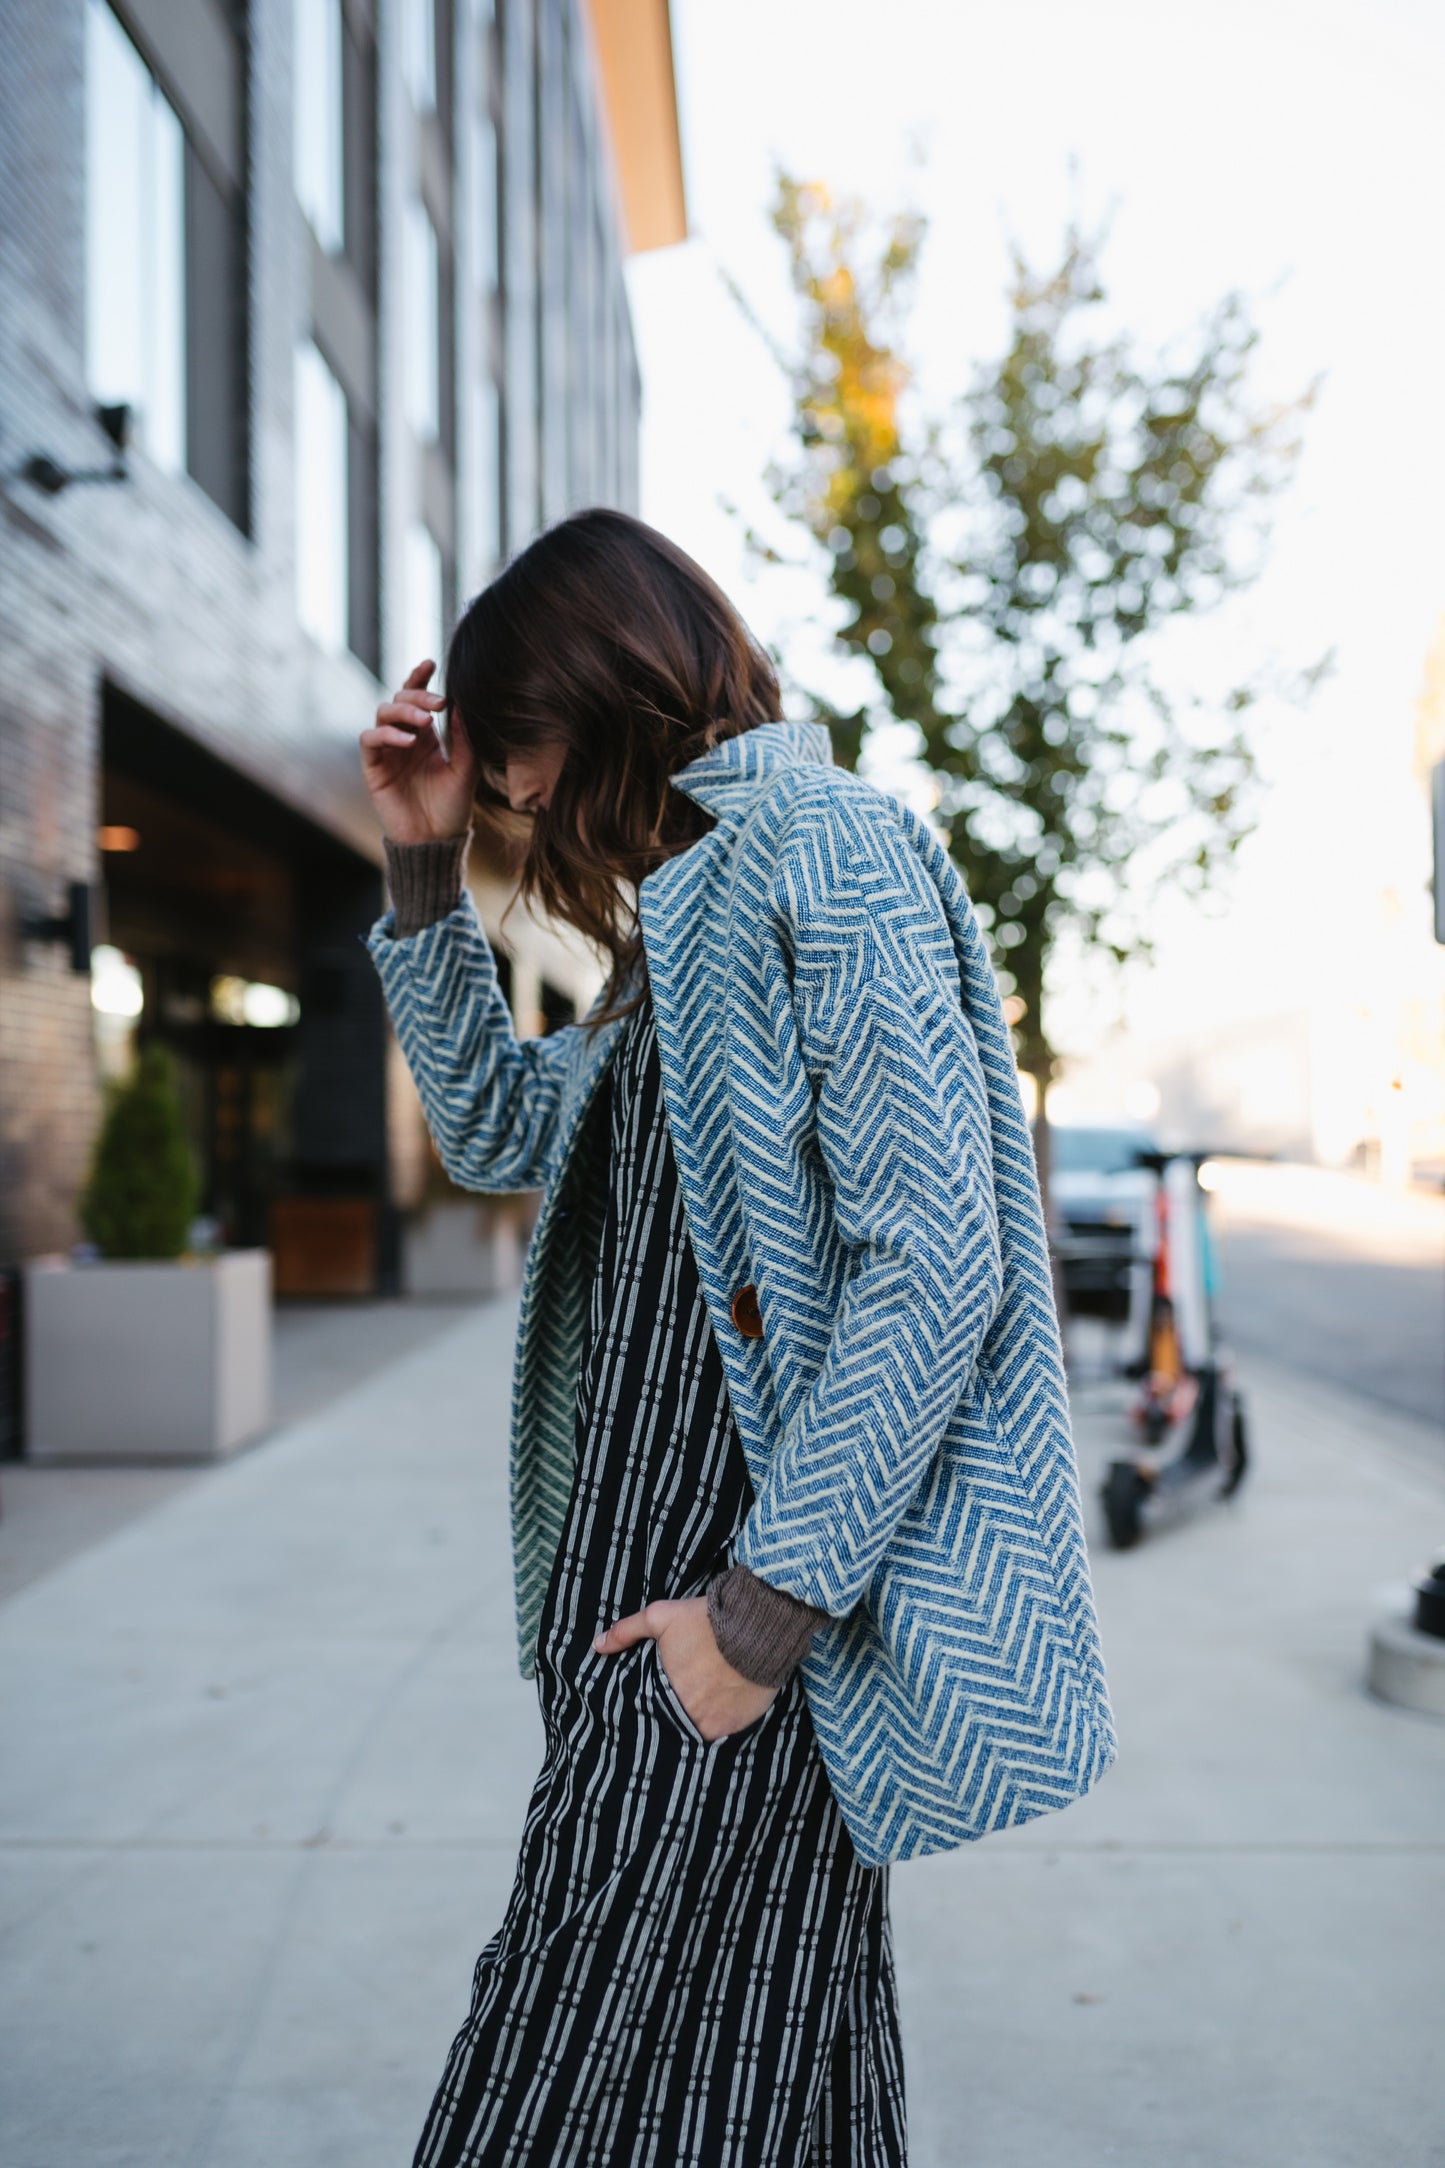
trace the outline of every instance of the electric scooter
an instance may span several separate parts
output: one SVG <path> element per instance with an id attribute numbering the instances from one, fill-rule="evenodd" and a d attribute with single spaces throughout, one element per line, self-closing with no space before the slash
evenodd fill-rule
<path id="1" fill-rule="evenodd" d="M 1118 1549 L 1136 1544 L 1150 1520 L 1202 1496 L 1227 1497 L 1240 1487 L 1249 1461 L 1248 1429 L 1243 1404 L 1217 1323 L 1218 1265 L 1207 1222 L 1205 1193 L 1198 1180 L 1202 1155 L 1147 1154 L 1140 1161 L 1156 1175 L 1145 1345 L 1123 1369 L 1140 1384 L 1129 1414 L 1140 1441 L 1133 1455 L 1111 1462 L 1101 1489 L 1110 1542 Z"/>

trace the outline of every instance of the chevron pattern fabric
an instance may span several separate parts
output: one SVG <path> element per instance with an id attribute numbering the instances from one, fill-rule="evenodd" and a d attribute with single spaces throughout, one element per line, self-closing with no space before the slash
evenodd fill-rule
<path id="1" fill-rule="evenodd" d="M 708 835 L 642 883 L 642 921 L 669 1119 L 691 1239 L 756 1497 L 737 1554 L 760 1577 L 831 1614 L 804 1667 L 804 1686 L 829 1776 L 860 1857 L 875 1865 L 944 1849 L 1068 1804 L 1088 1789 L 1117 1753 L 1093 1605 L 1039 1188 L 1006 1025 L 983 938 L 957 870 L 916 816 L 832 762 L 823 727 L 779 722 L 726 741 L 673 779 L 715 818 Z M 397 942 L 384 918 L 368 941 L 445 1166 L 462 1186 L 496 1190 L 538 1183 L 547 1191 L 527 1264 L 514 1391 L 512 1481 L 519 1627 L 524 1670 L 531 1666 L 540 1609 L 571 1487 L 576 1369 L 585 1305 L 599 1151 L 586 1116 L 618 1029 L 573 1027 L 541 1042 L 517 1042 L 468 899 L 441 924 Z M 734 1293 L 756 1286 L 764 1335 L 746 1339 L 731 1318 Z"/>

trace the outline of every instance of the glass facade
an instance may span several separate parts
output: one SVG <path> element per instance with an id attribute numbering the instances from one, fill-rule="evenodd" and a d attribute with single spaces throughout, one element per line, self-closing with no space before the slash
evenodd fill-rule
<path id="1" fill-rule="evenodd" d="M 295 367 L 297 609 L 304 630 L 331 647 L 340 640 L 375 671 L 411 616 L 413 527 L 429 532 L 442 569 L 442 618 L 455 613 L 457 576 L 473 587 L 547 524 L 588 502 L 633 502 L 638 381 L 621 268 L 623 241 L 581 0 L 402 0 L 385 12 L 344 0 L 291 0 L 291 161 L 295 196 L 315 242 Z M 224 0 L 196 0 L 195 37 L 132 0 L 86 0 L 87 374 L 96 399 L 135 408 L 138 440 L 159 467 L 192 476 L 241 530 L 250 532 L 250 374 L 245 11 Z M 383 312 L 400 319 L 395 404 L 384 413 L 379 395 Z M 391 150 L 383 146 L 377 83 L 388 75 L 403 90 L 405 123 Z M 396 424 L 411 446 L 394 467 L 383 518 L 381 475 Z M 331 509 L 318 506 L 324 477 L 335 483 Z M 338 576 L 337 522 L 346 547 Z"/>
<path id="2" fill-rule="evenodd" d="M 475 118 L 477 226 L 495 233 L 497 254 L 490 308 L 488 411 L 497 416 L 499 493 L 495 525 L 500 554 L 511 555 L 545 525 L 591 502 L 635 505 L 636 411 L 640 389 L 622 272 L 622 242 L 587 39 L 573 0 L 499 0 L 479 10 L 489 72 Z"/>

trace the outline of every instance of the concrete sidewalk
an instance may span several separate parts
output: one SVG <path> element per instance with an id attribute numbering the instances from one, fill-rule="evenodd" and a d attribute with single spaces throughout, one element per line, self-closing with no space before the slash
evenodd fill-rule
<path id="1" fill-rule="evenodd" d="M 0 1465 L 0 1603 L 172 1496 L 206 1482 L 214 1471 L 204 1464 L 134 1465 L 101 1461 L 88 1465 L 53 1465 L 11 1461 Z M 381 1299 L 283 1303 L 275 1311 L 273 1357 L 273 1419 L 265 1438 L 290 1427 L 453 1325 L 467 1312 L 455 1301 Z"/>
<path id="2" fill-rule="evenodd" d="M 541 1740 L 531 1695 L 513 1665 L 503 1448 L 513 1306 L 480 1311 L 247 1457 L 215 1471 L 0 1606 L 0 1932 L 4 1935 L 0 2160 L 21 2168 L 403 2168 L 466 2000 L 474 1957 L 499 1920 Z M 1094 1796 L 1066 1814 L 894 1875 L 917 2168 L 1352 2168 L 1445 2163 L 1438 1951 L 1445 1908 L 1445 1727 L 1370 1703 L 1359 1685 L 1370 1604 L 1445 1535 L 1445 1498 L 1410 1427 L 1284 1375 L 1252 1374 L 1257 1471 L 1237 1501 L 1094 1563 L 1124 1755 Z M 1118 1438 L 1117 1394 L 1096 1387 L 1080 1406 L 1086 1479 Z"/>

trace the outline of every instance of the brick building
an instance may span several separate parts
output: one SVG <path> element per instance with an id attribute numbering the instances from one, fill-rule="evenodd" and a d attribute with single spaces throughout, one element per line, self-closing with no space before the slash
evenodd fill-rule
<path id="1" fill-rule="evenodd" d="M 628 248 L 681 238 L 683 197 L 664 0 L 0 0 L 0 1265 L 67 1244 L 98 1111 L 100 1069 L 134 1036 L 164 1038 L 177 1058 L 212 1212 L 236 1242 L 263 1240 L 288 1199 L 362 1211 L 378 1285 L 393 1271 L 396 1212 L 416 1180 L 419 1138 L 358 934 L 381 902 L 378 839 L 358 781 L 355 740 L 384 684 L 438 646 L 457 605 L 538 528 L 584 502 L 634 503 L 639 386 L 621 265 Z M 527 1025 L 585 991 L 587 960 L 523 926 L 516 943 L 515 1002 Z M 113 465 L 117 408 L 133 421 L 124 480 L 88 479 Z M 90 936 L 70 907 L 78 883 L 105 902 Z M 503 890 L 481 870 L 494 920 Z"/>

